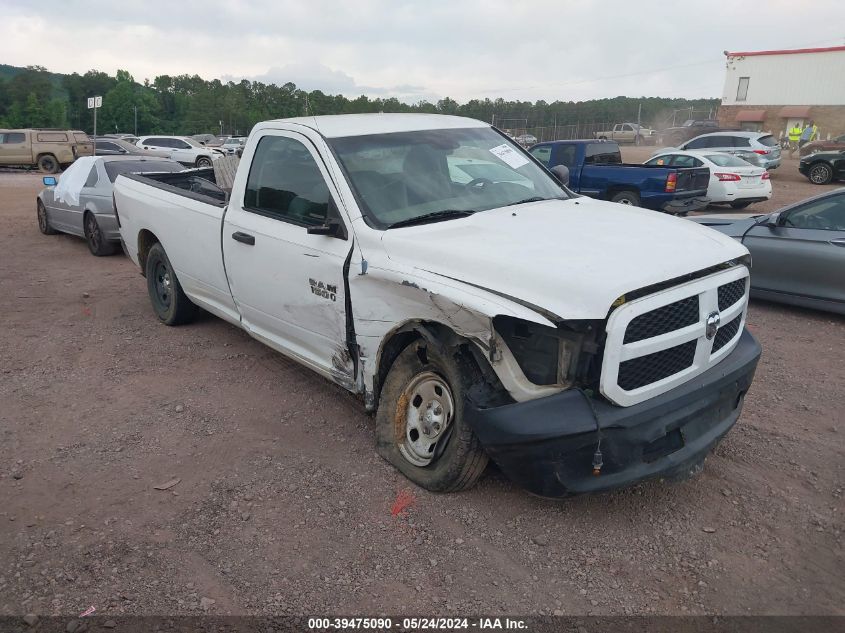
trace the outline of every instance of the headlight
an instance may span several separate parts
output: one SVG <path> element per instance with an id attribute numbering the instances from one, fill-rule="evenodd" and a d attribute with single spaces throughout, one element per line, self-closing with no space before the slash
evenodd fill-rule
<path id="1" fill-rule="evenodd" d="M 508 347 L 526 378 L 536 385 L 566 385 L 571 383 L 576 372 L 583 339 L 583 334 L 546 326 L 506 316 L 496 316 L 493 321 L 496 330 Z"/>

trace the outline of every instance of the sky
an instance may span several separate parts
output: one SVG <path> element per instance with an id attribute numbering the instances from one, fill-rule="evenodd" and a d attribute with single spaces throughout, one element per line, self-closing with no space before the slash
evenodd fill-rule
<path id="1" fill-rule="evenodd" d="M 61 73 L 126 69 L 139 81 L 162 74 L 197 74 L 205 79 L 252 80 L 282 84 L 290 81 L 303 89 L 350 96 L 395 97 L 410 103 L 450 97 L 460 102 L 475 99 L 574 101 L 614 96 L 718 97 L 722 90 L 725 52 L 845 45 L 845 2 L 841 0 L 759 0 L 752 2 L 709 0 L 687 10 L 683 4 L 641 0 L 416 0 L 347 0 L 341 3 L 324 0 L 36 0 L 0 0 L 0 63 L 19 66 L 40 65 Z"/>

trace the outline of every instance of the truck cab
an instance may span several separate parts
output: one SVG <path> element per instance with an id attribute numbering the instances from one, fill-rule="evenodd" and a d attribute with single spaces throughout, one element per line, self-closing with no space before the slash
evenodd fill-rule
<path id="1" fill-rule="evenodd" d="M 708 205 L 706 195 L 710 176 L 708 168 L 673 168 L 653 165 L 623 164 L 619 145 L 613 141 L 595 140 L 548 141 L 533 146 L 529 151 L 537 160 L 550 169 L 563 165 L 569 170 L 568 186 L 574 191 L 594 198 L 681 215 Z"/>

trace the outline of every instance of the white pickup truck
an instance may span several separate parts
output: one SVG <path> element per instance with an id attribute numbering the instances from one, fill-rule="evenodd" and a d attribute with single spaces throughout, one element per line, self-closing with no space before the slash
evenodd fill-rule
<path id="1" fill-rule="evenodd" d="M 733 239 L 691 222 L 648 211 L 577 196 L 564 187 L 565 173 L 553 174 L 501 132 L 478 120 L 434 115 L 373 114 L 298 118 L 260 123 L 251 132 L 230 193 L 216 186 L 211 169 L 170 174 L 120 176 L 114 190 L 124 249 L 145 275 L 155 315 L 168 326 L 189 322 L 199 307 L 229 321 L 268 345 L 361 396 L 367 410 L 376 412 L 376 450 L 412 481 L 430 490 L 451 491 L 472 486 L 492 458 L 509 477 L 538 495 L 558 496 L 613 488 L 654 476 L 686 476 L 699 470 L 707 453 L 737 420 L 761 350 L 745 327 L 750 262 L 747 250 Z"/>

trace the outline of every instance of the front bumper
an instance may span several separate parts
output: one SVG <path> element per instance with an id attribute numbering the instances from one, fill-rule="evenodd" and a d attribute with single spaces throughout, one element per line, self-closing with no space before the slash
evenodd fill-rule
<path id="1" fill-rule="evenodd" d="M 738 419 L 745 394 L 750 387 L 761 351 L 759 344 L 748 331 L 744 331 L 735 349 L 721 362 L 702 374 L 671 391 L 631 407 L 619 407 L 597 399 L 588 401 L 586 395 L 576 390 L 570 390 L 537 400 L 483 409 L 467 401 L 467 418 L 490 457 L 508 477 L 534 494 L 555 497 L 620 488 L 651 477 L 682 475 L 701 462 Z M 597 424 L 601 431 L 601 450 L 604 462 L 600 475 L 594 477 L 592 463 L 597 441 Z"/>

